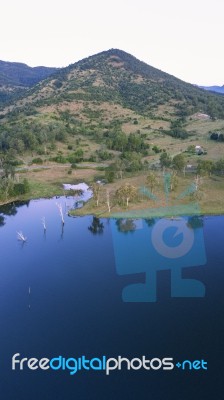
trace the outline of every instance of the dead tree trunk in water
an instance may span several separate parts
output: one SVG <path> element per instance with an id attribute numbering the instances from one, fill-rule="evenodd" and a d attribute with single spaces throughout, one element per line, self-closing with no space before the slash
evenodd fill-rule
<path id="1" fill-rule="evenodd" d="M 56 204 L 58 208 L 62 223 L 63 226 L 65 222 L 64 220 L 64 217 L 62 209 L 62 205 L 58 203 L 56 203 Z"/>
<path id="2" fill-rule="evenodd" d="M 42 224 L 44 228 L 44 230 L 45 232 L 47 228 L 46 227 L 46 221 L 44 216 L 42 219 Z"/>

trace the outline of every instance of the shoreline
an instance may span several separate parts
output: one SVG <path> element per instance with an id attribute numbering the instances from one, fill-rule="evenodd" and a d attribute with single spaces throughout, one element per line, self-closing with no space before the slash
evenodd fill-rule
<path id="1" fill-rule="evenodd" d="M 201 197 L 197 197 L 186 195 L 181 197 L 181 194 L 186 192 L 186 188 L 189 188 L 193 181 L 192 177 L 179 176 L 178 188 L 170 192 L 168 197 L 165 195 L 162 178 L 155 190 L 156 200 L 151 199 L 143 194 L 140 189 L 145 185 L 145 173 L 143 174 L 130 177 L 102 185 L 99 198 L 99 206 L 96 205 L 96 197 L 93 197 L 84 203 L 83 207 L 69 210 L 69 215 L 74 216 L 83 216 L 92 215 L 98 218 L 142 218 L 167 217 L 181 215 L 224 215 L 224 181 L 223 177 L 204 177 L 202 187 L 200 191 Z M 85 176 L 82 171 L 79 176 L 69 177 L 62 176 L 57 180 L 53 176 L 51 180 L 46 180 L 42 176 L 37 179 L 29 180 L 30 190 L 25 194 L 3 200 L 0 200 L 0 207 L 12 203 L 29 201 L 41 199 L 49 199 L 59 196 L 69 197 L 74 196 L 74 192 L 64 190 L 63 185 L 65 183 L 75 185 L 85 182 L 90 187 L 94 181 L 93 177 Z M 137 196 L 130 202 L 128 207 L 124 204 L 119 204 L 116 197 L 116 192 L 123 184 L 132 184 L 137 190 Z M 110 192 L 110 202 L 111 212 L 108 211 L 107 200 L 107 193 Z M 78 200 L 76 195 L 73 202 Z"/>
<path id="2" fill-rule="evenodd" d="M 91 199 L 86 202 L 82 208 L 72 209 L 68 211 L 68 216 L 75 217 L 90 216 L 94 216 L 97 218 L 112 218 L 119 219 L 126 218 L 133 219 L 156 218 L 169 217 L 169 218 L 183 215 L 196 216 L 219 216 L 224 215 L 224 203 L 223 205 L 223 209 L 216 210 L 215 208 L 205 209 L 198 207 L 198 204 L 190 202 L 186 204 L 179 207 L 180 212 L 178 212 L 178 206 L 174 206 L 154 207 L 149 207 L 146 205 L 140 208 L 136 208 L 136 203 L 131 204 L 128 208 L 124 207 L 124 208 L 116 206 L 111 206 L 111 212 L 109 213 L 107 209 L 103 208 L 98 208 L 94 205 L 90 204 L 92 203 Z M 67 196 L 63 191 L 59 191 L 53 195 L 45 196 L 22 196 L 9 199 L 6 201 L 0 203 L 0 215 L 1 213 L 1 207 L 15 203 L 22 202 L 45 199 L 51 199 L 55 197 L 70 197 L 69 192 Z"/>

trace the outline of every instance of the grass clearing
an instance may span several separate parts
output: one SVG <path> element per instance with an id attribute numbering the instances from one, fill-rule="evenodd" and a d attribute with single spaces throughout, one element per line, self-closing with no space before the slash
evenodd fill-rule
<path id="1" fill-rule="evenodd" d="M 152 200 L 138 193 L 136 200 L 130 202 L 130 206 L 128 208 L 124 206 L 119 206 L 117 203 L 115 194 L 117 189 L 122 185 L 127 183 L 139 188 L 146 185 L 146 174 L 142 174 L 137 176 L 119 180 L 113 183 L 103 186 L 98 208 L 94 199 L 92 199 L 80 209 L 72 211 L 72 215 L 80 215 L 93 214 L 99 217 L 106 217 L 110 216 L 106 202 L 106 191 L 110 191 L 111 207 L 111 214 L 122 212 L 129 212 L 134 210 L 139 211 L 151 208 L 152 210 L 152 216 L 155 209 L 174 206 L 179 207 L 193 203 L 197 203 L 201 214 L 224 214 L 224 199 L 223 195 L 224 191 L 224 177 L 207 177 L 203 179 L 200 189 L 203 197 L 199 200 L 195 199 L 188 195 L 184 199 L 180 200 L 177 199 L 179 195 L 193 184 L 195 176 L 192 174 L 188 176 L 179 176 L 177 190 L 170 192 L 168 203 L 167 202 L 164 190 L 163 178 L 161 173 L 158 174 L 159 182 L 154 193 L 157 197 L 157 200 Z"/>

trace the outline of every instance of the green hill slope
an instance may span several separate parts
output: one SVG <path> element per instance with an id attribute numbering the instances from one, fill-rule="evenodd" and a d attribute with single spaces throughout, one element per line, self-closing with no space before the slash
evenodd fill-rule
<path id="1" fill-rule="evenodd" d="M 20 152 L 41 147 L 46 143 L 53 143 L 58 140 L 63 142 L 76 135 L 83 135 L 94 143 L 99 143 L 117 151 L 119 150 L 119 145 L 114 143 L 114 137 L 118 134 L 125 134 L 136 133 L 145 136 L 153 134 L 162 135 L 166 134 L 176 138 L 184 139 L 197 130 L 197 126 L 190 124 L 190 119 L 197 113 L 208 116 L 209 121 L 224 118 L 224 97 L 207 92 L 148 65 L 122 50 L 112 49 L 89 57 L 67 67 L 59 70 L 53 75 L 27 90 L 25 94 L 21 99 L 2 110 L 0 114 L 1 119 L 0 130 L 0 151 L 6 151 L 12 148 L 16 151 Z"/>
<path id="2" fill-rule="evenodd" d="M 4 103 L 4 101 L 9 100 L 13 94 L 20 94 L 22 90 L 33 86 L 58 70 L 55 68 L 50 68 L 41 66 L 32 68 L 27 65 L 22 63 L 0 61 L 0 103 Z"/>
<path id="3" fill-rule="evenodd" d="M 77 101 L 81 100 L 86 101 L 112 101 L 118 103 L 139 113 L 149 114 L 154 112 L 160 106 L 164 104 L 174 106 L 176 115 L 189 115 L 197 111 L 202 111 L 214 117 L 224 117 L 224 99 L 214 94 L 208 93 L 190 84 L 184 82 L 170 75 L 148 65 L 138 60 L 131 55 L 116 49 L 112 49 L 87 58 L 58 71 L 55 77 L 40 85 L 31 92 L 31 101 L 38 100 L 42 103 L 36 103 L 37 106 L 45 104 L 59 103 L 63 101 Z"/>

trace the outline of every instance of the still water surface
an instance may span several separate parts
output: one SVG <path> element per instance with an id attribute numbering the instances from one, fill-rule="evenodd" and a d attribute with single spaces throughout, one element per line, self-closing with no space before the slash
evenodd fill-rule
<path id="1" fill-rule="evenodd" d="M 195 279 L 205 289 L 201 297 L 195 297 L 193 291 L 189 297 L 172 297 L 171 284 L 172 278 L 171 267 L 157 268 L 155 288 L 154 296 L 140 301 L 135 291 L 129 299 L 125 297 L 131 285 L 146 283 L 147 273 L 142 264 L 147 256 L 145 252 L 144 231 L 150 236 L 157 221 L 120 221 L 104 219 L 97 220 L 90 216 L 73 218 L 66 215 L 69 206 L 73 204 L 72 198 L 56 198 L 0 207 L 0 392 L 2 400 L 65 400 L 69 399 L 88 400 L 120 399 L 185 400 L 219 400 L 223 399 L 224 315 L 224 244 L 224 217 L 203 217 L 192 229 L 203 234 L 203 255 L 201 265 L 183 265 L 180 276 L 184 279 Z M 184 371 L 177 369 L 170 371 L 112 371 L 109 377 L 100 371 L 82 372 L 70 376 L 68 371 L 11 371 L 11 359 L 14 353 L 20 353 L 22 357 L 52 358 L 61 355 L 65 357 L 115 357 L 119 355 L 130 358 L 146 356 L 150 358 L 157 357 L 172 357 L 176 361 L 202 359 L 208 361 L 208 371 Z M 65 214 L 65 224 L 63 228 L 56 203 L 61 203 Z M 24 243 L 17 240 L 17 231 L 22 231 L 28 241 Z M 46 220 L 47 229 L 45 233 L 41 221 L 44 216 Z"/>

